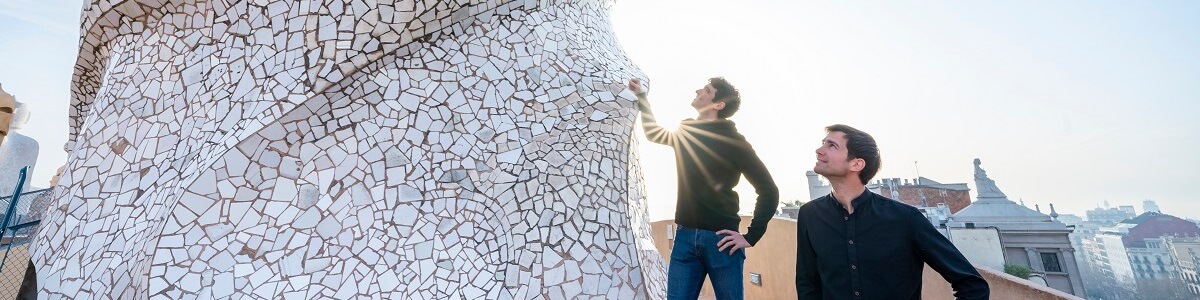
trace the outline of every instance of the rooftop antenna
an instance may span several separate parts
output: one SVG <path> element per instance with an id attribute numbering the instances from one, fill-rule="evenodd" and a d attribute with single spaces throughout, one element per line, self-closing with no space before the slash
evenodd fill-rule
<path id="1" fill-rule="evenodd" d="M 918 163 L 920 162 L 918 161 L 914 161 L 914 169 L 917 177 L 918 183 L 919 184 L 921 176 L 920 176 Z"/>
<path id="2" fill-rule="evenodd" d="M 919 173 L 919 169 L 918 162 L 920 161 L 914 161 L 914 169 L 917 176 L 915 184 L 917 187 L 920 200 L 923 207 L 929 207 L 927 200 L 923 193 L 923 189 L 921 186 L 921 177 Z"/>

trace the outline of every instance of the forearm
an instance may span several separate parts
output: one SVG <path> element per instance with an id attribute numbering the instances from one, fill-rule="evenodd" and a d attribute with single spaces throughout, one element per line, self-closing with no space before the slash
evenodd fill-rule
<path id="1" fill-rule="evenodd" d="M 775 192 L 764 194 L 760 191 L 760 194 L 756 203 L 753 217 L 745 237 L 752 246 L 756 244 L 765 234 L 769 222 L 774 215 L 778 205 L 778 194 Z"/>
<path id="2" fill-rule="evenodd" d="M 637 105 L 641 116 L 643 131 L 649 141 L 656 143 L 663 144 L 667 144 L 667 133 L 657 122 L 645 93 L 641 93 L 637 95 L 638 100 Z"/>
<path id="3" fill-rule="evenodd" d="M 925 262 L 951 284 L 956 299 L 988 299 L 990 295 L 990 289 L 987 283 L 974 267 L 948 239 L 940 233 L 925 219 L 917 214 L 912 219 L 914 225 L 916 243 Z"/>
<path id="4" fill-rule="evenodd" d="M 749 183 L 753 185 L 758 196 L 755 206 L 753 219 L 746 235 L 747 241 L 754 245 L 765 233 L 770 220 L 774 216 L 779 204 L 779 195 L 778 188 L 769 172 L 753 150 L 743 155 L 747 159 L 743 163 L 745 167 L 744 170 L 744 175 Z"/>

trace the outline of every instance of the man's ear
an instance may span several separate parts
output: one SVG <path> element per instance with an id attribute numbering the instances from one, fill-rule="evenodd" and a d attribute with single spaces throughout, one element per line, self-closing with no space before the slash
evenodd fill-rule
<path id="1" fill-rule="evenodd" d="M 865 167 L 865 160 L 861 158 L 856 158 L 851 160 L 850 165 L 849 164 L 850 171 L 857 172 L 861 172 Z"/>
<path id="2" fill-rule="evenodd" d="M 717 102 L 713 104 L 713 108 L 715 111 L 719 111 L 725 108 L 726 104 L 725 102 Z"/>

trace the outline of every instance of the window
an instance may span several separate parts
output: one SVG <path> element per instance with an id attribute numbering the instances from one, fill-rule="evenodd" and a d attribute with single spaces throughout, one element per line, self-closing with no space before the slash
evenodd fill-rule
<path id="1" fill-rule="evenodd" d="M 1050 272 L 1062 272 L 1062 269 L 1060 265 L 1058 255 L 1055 253 L 1040 253 L 1043 265 L 1045 271 Z"/>

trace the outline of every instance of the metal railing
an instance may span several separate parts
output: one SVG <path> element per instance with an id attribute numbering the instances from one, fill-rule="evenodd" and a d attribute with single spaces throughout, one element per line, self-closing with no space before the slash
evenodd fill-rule
<path id="1" fill-rule="evenodd" d="M 13 299 L 19 290 L 25 278 L 29 263 L 29 244 L 34 237 L 41 221 L 40 214 L 31 212 L 32 203 L 45 193 L 49 192 L 49 188 L 27 192 L 22 191 L 27 176 L 28 166 L 20 170 L 18 182 L 11 197 L 0 197 L 0 204 L 4 209 L 3 214 L 0 218 L 0 252 L 4 252 L 0 257 L 0 299 Z"/>

